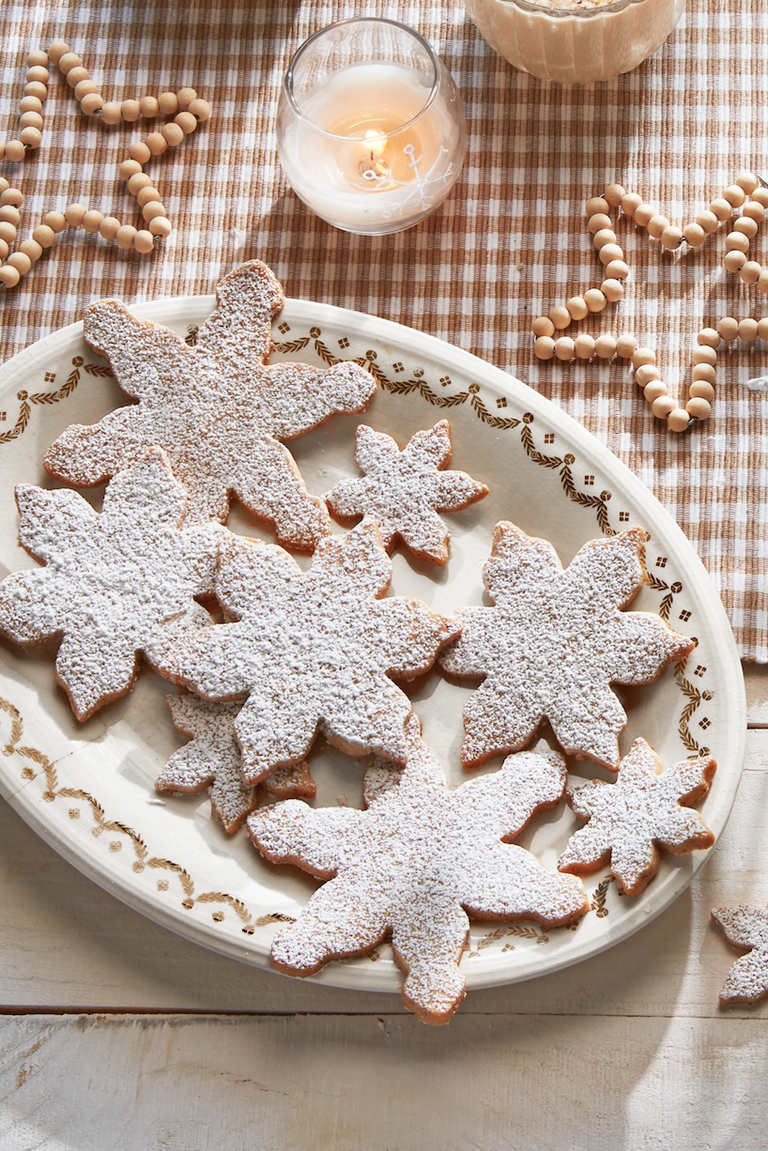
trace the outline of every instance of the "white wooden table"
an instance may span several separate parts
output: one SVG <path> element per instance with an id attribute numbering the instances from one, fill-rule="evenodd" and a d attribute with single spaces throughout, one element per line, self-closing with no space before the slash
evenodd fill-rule
<path id="1" fill-rule="evenodd" d="M 93 885 L 54 853 L 4 803 L 0 808 L 0 990 L 4 1010 L 0 1038 L 0 1151 L 238 1151 L 498 1151 L 632 1148 L 647 1151 L 764 1151 L 768 1144 L 768 1006 L 722 1011 L 717 996 L 735 954 L 708 920 L 711 907 L 768 900 L 768 668 L 746 669 L 750 719 L 745 773 L 729 825 L 706 866 L 683 897 L 644 931 L 593 960 L 548 977 L 499 989 L 472 992 L 448 1028 L 428 1028 L 404 1012 L 396 996 L 347 992 L 251 969 L 202 950 L 142 918 Z"/>

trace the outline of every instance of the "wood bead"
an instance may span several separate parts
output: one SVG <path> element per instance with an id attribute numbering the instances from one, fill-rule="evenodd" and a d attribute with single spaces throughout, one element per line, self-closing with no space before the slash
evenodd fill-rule
<path id="1" fill-rule="evenodd" d="M 4 159 L 5 157 L 5 143 L 2 141 L 0 141 L 0 160 Z"/>
<path id="2" fill-rule="evenodd" d="M 151 202 L 160 202 L 160 195 L 157 189 L 150 185 L 140 188 L 136 196 L 138 206 L 142 208 Z M 543 332 L 539 334 L 552 334 L 549 332 Z M 553 332 L 555 328 L 550 324 Z"/>
<path id="3" fill-rule="evenodd" d="M 26 84 L 23 91 L 25 97 L 29 96 L 36 97 L 44 103 L 48 94 L 47 86 L 40 82 L 34 81 Z"/>
<path id="4" fill-rule="evenodd" d="M 601 248 L 598 254 L 601 263 L 606 266 L 615 260 L 623 261 L 624 255 L 622 248 L 617 243 L 608 243 Z"/>
<path id="5" fill-rule="evenodd" d="M 140 106 L 141 116 L 146 119 L 155 119 L 159 113 L 159 102 L 156 97 L 150 96 L 144 96 L 139 100 Z"/>
<path id="6" fill-rule="evenodd" d="M 687 225 L 683 231 L 683 237 L 690 247 L 699 247 L 705 242 L 707 234 L 702 226 L 698 223 L 693 222 Z"/>
<path id="7" fill-rule="evenodd" d="M 752 201 L 757 203 L 765 209 L 768 209 L 768 188 L 758 187 L 752 194 Z"/>
<path id="8" fill-rule="evenodd" d="M 644 398 L 651 404 L 657 399 L 668 394 L 668 389 L 666 384 L 660 380 L 653 380 L 646 385 L 643 389 Z"/>
<path id="9" fill-rule="evenodd" d="M 655 380 L 659 380 L 661 376 L 660 372 L 656 366 L 652 364 L 642 364 L 635 369 L 635 380 L 638 385 L 643 387 Z"/>
<path id="10" fill-rule="evenodd" d="M 127 182 L 127 188 L 130 194 L 135 195 L 143 188 L 151 185 L 151 178 L 145 172 L 141 171 L 132 175 Z"/>
<path id="11" fill-rule="evenodd" d="M 686 410 L 681 408 L 675 408 L 667 417 L 667 425 L 670 431 L 681 433 L 687 430 L 690 422 L 690 417 Z"/>
<path id="12" fill-rule="evenodd" d="M 576 358 L 582 360 L 589 360 L 595 353 L 595 341 L 593 337 L 583 332 L 577 336 L 574 342 Z"/>
<path id="13" fill-rule="evenodd" d="M 200 123 L 207 121 L 211 113 L 211 108 L 207 101 L 198 98 L 189 103 L 188 111 L 193 114 Z"/>
<path id="14" fill-rule="evenodd" d="M 164 125 L 161 131 L 167 142 L 170 147 L 176 147 L 184 140 L 184 131 L 174 122 Z"/>
<path id="15" fill-rule="evenodd" d="M 180 110 L 186 110 L 193 101 L 198 99 L 198 94 L 194 88 L 188 87 L 182 87 L 178 93 L 178 102 Z"/>
<path id="16" fill-rule="evenodd" d="M 633 365 L 636 369 L 644 365 L 656 365 L 656 354 L 652 349 L 644 347 L 638 347 L 634 352 L 632 356 L 632 361 Z"/>
<path id="17" fill-rule="evenodd" d="M 718 221 L 721 223 L 728 219 L 732 213 L 733 207 L 729 201 L 723 198 L 717 198 L 710 203 L 709 207 L 709 211 L 714 214 Z"/>
<path id="18" fill-rule="evenodd" d="M 0 192 L 7 190 L 10 186 L 9 181 L 3 177 L 0 177 Z"/>
<path id="19" fill-rule="evenodd" d="M 758 229 L 758 225 L 756 221 L 748 217 L 742 216 L 735 221 L 733 230 L 745 234 L 748 239 L 752 239 L 756 236 Z"/>
<path id="20" fill-rule="evenodd" d="M 660 237 L 660 242 L 663 247 L 668 250 L 673 250 L 678 248 L 683 238 L 682 230 L 678 226 L 671 225 L 665 228 Z"/>
<path id="21" fill-rule="evenodd" d="M 20 213 L 18 209 L 11 205 L 6 205 L 1 207 L 0 208 L 0 221 L 7 222 L 18 228 L 20 221 Z"/>
<path id="22" fill-rule="evenodd" d="M 757 321 L 751 318 L 744 318 L 739 323 L 739 339 L 746 342 L 754 341 L 757 337 L 758 333 L 758 328 Z"/>
<path id="23" fill-rule="evenodd" d="M 758 320 L 758 338 L 762 340 L 768 340 L 768 317 Z"/>
<path id="24" fill-rule="evenodd" d="M 168 143 L 164 136 L 159 132 L 149 134 L 146 138 L 144 142 L 153 156 L 162 155 L 167 149 Z"/>
<path id="25" fill-rule="evenodd" d="M 21 251 L 14 251 L 8 258 L 6 265 L 16 269 L 21 276 L 25 275 L 30 271 L 32 264 L 30 257 Z"/>
<path id="26" fill-rule="evenodd" d="M 122 162 L 119 168 L 119 175 L 122 180 L 127 181 L 134 175 L 142 172 L 142 167 L 140 163 L 133 159 L 129 159 Z"/>
<path id="27" fill-rule="evenodd" d="M 148 229 L 152 235 L 161 239 L 166 239 L 170 234 L 172 230 L 172 226 L 169 220 L 165 217 L 157 217 L 149 222 Z"/>
<path id="28" fill-rule="evenodd" d="M 623 260 L 615 259 L 608 264 L 605 268 L 606 279 L 615 279 L 622 280 L 627 279 L 630 275 L 630 271 L 629 267 Z"/>
<path id="29" fill-rule="evenodd" d="M 102 121 L 106 124 L 111 126 L 121 122 L 122 116 L 121 105 L 116 102 L 108 102 L 103 105 L 101 115 Z"/>
<path id="30" fill-rule="evenodd" d="M 20 140 L 10 140 L 5 145 L 5 159 L 11 162 L 17 163 L 24 159 L 26 152 L 24 145 Z"/>
<path id="31" fill-rule="evenodd" d="M 651 409 L 654 416 L 661 419 L 665 419 L 670 413 L 676 409 L 677 405 L 675 401 L 668 395 L 661 395 L 651 403 Z"/>
<path id="32" fill-rule="evenodd" d="M 19 283 L 21 276 L 17 269 L 5 263 L 0 269 L 0 282 L 7 288 L 15 287 Z"/>
<path id="33" fill-rule="evenodd" d="M 612 227 L 612 222 L 609 216 L 603 213 L 599 213 L 589 218 L 588 223 L 588 229 L 591 235 L 595 235 L 598 231 Z"/>
<path id="34" fill-rule="evenodd" d="M 634 219 L 636 224 L 641 227 L 646 228 L 651 219 L 656 215 L 655 209 L 643 201 L 636 209 L 634 215 Z"/>
<path id="35" fill-rule="evenodd" d="M 103 109 L 104 102 L 102 97 L 97 91 L 84 96 L 80 104 L 81 110 L 86 116 L 92 116 Z"/>
<path id="36" fill-rule="evenodd" d="M 761 265 L 755 261 L 748 261 L 739 269 L 739 275 L 743 282 L 750 285 L 757 283 L 763 270 Z"/>
<path id="37" fill-rule="evenodd" d="M 624 333 L 617 338 L 617 354 L 620 358 L 627 359 L 631 359 L 637 348 L 637 341 L 634 335 Z"/>
<path id="38" fill-rule="evenodd" d="M 30 111 L 22 114 L 19 121 L 19 126 L 22 130 L 27 127 L 34 127 L 38 129 L 42 129 L 44 124 L 43 118 L 38 112 Z"/>
<path id="39" fill-rule="evenodd" d="M 610 205 L 605 198 L 597 196 L 591 198 L 586 202 L 585 211 L 588 218 L 601 214 L 608 214 Z"/>
<path id="40" fill-rule="evenodd" d="M 701 397 L 693 397 L 686 403 L 686 410 L 691 417 L 698 420 L 706 420 L 711 413 L 711 404 L 705 399 Z"/>
<path id="41" fill-rule="evenodd" d="M 32 233 L 32 238 L 44 249 L 50 248 L 55 242 L 56 235 L 51 227 L 43 224 L 41 224 L 34 229 Z"/>
<path id="42" fill-rule="evenodd" d="M 647 231 L 652 238 L 658 239 L 666 228 L 671 226 L 669 219 L 662 214 L 655 214 L 647 224 Z"/>
<path id="43" fill-rule="evenodd" d="M 763 294 L 768 294 L 768 268 L 767 270 L 762 271 L 756 285 L 759 292 Z"/>
<path id="44" fill-rule="evenodd" d="M 565 361 L 569 361 L 574 358 L 575 346 L 574 340 L 569 337 L 560 337 L 555 342 L 555 356 L 560 360 Z"/>
<path id="45" fill-rule="evenodd" d="M 121 115 L 123 120 L 130 123 L 138 120 L 141 114 L 139 101 L 129 99 L 121 102 Z"/>
<path id="46" fill-rule="evenodd" d="M 616 207 L 620 206 L 625 195 L 625 190 L 619 183 L 613 183 L 606 186 L 604 193 L 604 198 L 611 207 Z"/>
<path id="47" fill-rule="evenodd" d="M 750 200 L 743 206 L 741 220 L 746 218 L 754 220 L 758 225 L 762 223 L 765 217 L 765 208 L 760 204 L 754 200 Z"/>
<path id="48" fill-rule="evenodd" d="M 747 261 L 746 255 L 741 252 L 732 250 L 727 252 L 723 260 L 723 264 L 726 270 L 730 273 L 734 273 L 740 270 Z"/>
<path id="49" fill-rule="evenodd" d="M 64 213 L 67 224 L 71 226 L 80 226 L 86 213 L 86 208 L 82 205 L 76 203 L 70 205 L 66 208 Z"/>
<path id="50" fill-rule="evenodd" d="M 754 173 L 745 171 L 740 173 L 736 178 L 735 182 L 747 195 L 751 195 L 758 186 L 759 182 L 757 177 Z"/>
<path id="51" fill-rule="evenodd" d="M 570 313 L 564 305 L 552 307 L 549 313 L 549 318 L 556 329 L 561 330 L 566 328 L 570 325 L 572 318 Z"/>
<path id="52" fill-rule="evenodd" d="M 616 340 L 611 334 L 601 334 L 595 340 L 595 352 L 598 357 L 602 359 L 609 359 L 616 353 Z"/>
<path id="53" fill-rule="evenodd" d="M 167 217 L 167 211 L 163 204 L 157 201 L 153 201 L 145 205 L 142 209 L 142 217 L 148 224 L 158 217 Z"/>
<path id="54" fill-rule="evenodd" d="M 188 111 L 182 111 L 175 116 L 174 123 L 178 125 L 182 130 L 185 136 L 190 134 L 196 130 L 198 122 L 194 115 Z"/>
<path id="55" fill-rule="evenodd" d="M 19 139 L 22 144 L 31 150 L 36 150 L 40 145 L 42 141 L 42 133 L 38 128 L 32 127 L 26 127 L 20 132 Z"/>
<path id="56" fill-rule="evenodd" d="M 702 363 L 694 365 L 692 372 L 692 380 L 696 381 L 703 380 L 713 385 L 716 381 L 716 372 L 714 366 L 707 364 Z"/>
<path id="57" fill-rule="evenodd" d="M 544 316 L 540 316 L 535 318 L 532 324 L 532 331 L 537 336 L 553 336 L 555 330 L 554 325 L 548 317 Z"/>
<path id="58" fill-rule="evenodd" d="M 82 66 L 82 60 L 76 53 L 69 51 L 59 57 L 57 63 L 62 74 L 67 75 L 73 68 Z"/>
<path id="59" fill-rule="evenodd" d="M 712 347 L 714 349 L 718 349 L 721 339 L 717 331 L 711 328 L 705 328 L 698 333 L 697 340 L 698 344 Z"/>
<path id="60" fill-rule="evenodd" d="M 103 213 L 97 210 L 92 209 L 85 212 L 82 222 L 82 226 L 86 232 L 94 234 L 98 232 L 103 218 Z"/>
<path id="61" fill-rule="evenodd" d="M 732 231 L 726 238 L 726 251 L 736 250 L 746 254 L 748 252 L 750 240 L 742 232 Z"/>
<path id="62" fill-rule="evenodd" d="M 30 67 L 38 66 L 47 67 L 49 60 L 48 54 L 42 50 L 33 50 L 28 55 L 26 61 L 27 66 Z"/>
<path id="63" fill-rule="evenodd" d="M 593 235 L 593 244 L 598 251 L 607 244 L 613 244 L 617 243 L 617 237 L 615 232 L 611 229 L 605 227 Z"/>
<path id="64" fill-rule="evenodd" d="M 26 81 L 29 82 L 36 81 L 47 85 L 50 77 L 47 68 L 41 65 L 37 65 L 29 68 L 26 73 Z"/>
<path id="65" fill-rule="evenodd" d="M 33 112 L 41 113 L 43 108 L 43 103 L 39 98 L 32 96 L 24 96 L 18 106 L 19 113 L 23 115 L 28 112 Z"/>
<path id="66" fill-rule="evenodd" d="M 153 250 L 154 246 L 154 236 L 147 230 L 139 230 L 134 240 L 134 249 L 140 254 L 147 254 Z"/>
<path id="67" fill-rule="evenodd" d="M 710 402 L 714 399 L 715 390 L 712 384 L 703 380 L 693 381 L 689 389 L 689 394 L 691 398 L 703 398 Z"/>
<path id="68" fill-rule="evenodd" d="M 602 282 L 600 289 L 606 297 L 609 302 L 616 302 L 622 298 L 625 291 L 623 283 L 617 279 L 607 279 Z"/>
<path id="69" fill-rule="evenodd" d="M 14 242 L 17 236 L 17 229 L 12 223 L 0 220 L 0 239 L 7 244 L 10 244 Z"/>
<path id="70" fill-rule="evenodd" d="M 553 338 L 548 336 L 539 336 L 534 343 L 534 353 L 540 360 L 550 360 L 554 356 L 555 350 L 555 342 Z"/>
<path id="71" fill-rule="evenodd" d="M 179 109 L 178 99 L 175 93 L 169 92 L 165 92 L 160 95 L 158 99 L 158 104 L 160 112 L 164 115 L 174 115 Z"/>
<path id="72" fill-rule="evenodd" d="M 53 211 L 48 211 L 43 218 L 43 225 L 49 227 L 57 235 L 66 229 L 67 223 L 64 213 Z"/>
<path id="73" fill-rule="evenodd" d="M 105 240 L 112 241 L 114 240 L 121 226 L 121 222 L 114 216 L 105 216 L 101 221 L 99 227 L 99 233 Z"/>
<path id="74" fill-rule="evenodd" d="M 603 292 L 598 289 L 590 289 L 584 293 L 584 299 L 591 313 L 603 311 L 607 304 L 607 300 Z"/>
<path id="75" fill-rule="evenodd" d="M 575 296 L 566 301 L 566 308 L 571 318 L 575 321 L 579 321 L 585 318 L 588 314 L 588 308 L 585 300 L 579 296 Z"/>
<path id="76" fill-rule="evenodd" d="M 29 258 L 32 263 L 36 262 L 43 253 L 43 247 L 34 238 L 30 237 L 22 242 L 18 250 Z"/>
<path id="77" fill-rule="evenodd" d="M 98 93 L 98 87 L 92 79 L 88 78 L 78 82 L 74 89 L 74 96 L 80 103 L 86 95 Z"/>
<path id="78" fill-rule="evenodd" d="M 724 190 L 722 198 L 730 204 L 734 208 L 738 208 L 742 206 L 746 199 L 746 193 L 739 185 L 731 185 Z"/>
<path id="79" fill-rule="evenodd" d="M 73 89 L 82 81 L 86 81 L 90 79 L 90 74 L 85 67 L 80 66 L 71 69 L 66 75 L 67 85 Z"/>
<path id="80" fill-rule="evenodd" d="M 61 40 L 52 43 L 47 50 L 47 58 L 53 63 L 58 65 L 61 59 L 65 54 L 70 53 L 70 47 L 65 41 Z"/>
<path id="81" fill-rule="evenodd" d="M 7 187 L 0 194 L 0 206 L 4 206 L 9 205 L 18 208 L 22 205 L 24 197 L 20 190 L 12 187 Z"/>
<path id="82" fill-rule="evenodd" d="M 131 225 L 122 225 L 117 232 L 114 240 L 121 249 L 128 249 L 133 247 L 135 237 L 137 233 L 137 229 Z"/>
<path id="83" fill-rule="evenodd" d="M 636 212 L 642 203 L 642 199 L 637 193 L 628 193 L 622 198 L 621 207 L 624 214 L 629 218 L 634 218 Z"/>
<path id="84" fill-rule="evenodd" d="M 693 365 L 708 365 L 714 367 L 717 363 L 717 353 L 714 348 L 704 345 L 700 345 L 693 349 L 692 358 Z M 736 335 L 733 336 L 734 340 L 738 333 L 738 324 L 734 320 Z"/>
<path id="85" fill-rule="evenodd" d="M 717 231 L 719 224 L 719 218 L 710 210 L 704 210 L 695 216 L 695 221 L 703 230 L 707 234 L 711 234 Z"/>

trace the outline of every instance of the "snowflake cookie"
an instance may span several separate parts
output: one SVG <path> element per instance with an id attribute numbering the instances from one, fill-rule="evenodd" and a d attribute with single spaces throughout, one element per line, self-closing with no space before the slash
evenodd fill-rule
<path id="1" fill-rule="evenodd" d="M 279 539 L 290 546 L 310 550 L 330 529 L 326 506 L 307 492 L 293 458 L 281 440 L 291 440 L 328 421 L 334 414 L 362 412 L 374 394 L 375 380 L 357 364 L 345 363 L 326 369 L 295 363 L 266 364 L 272 350 L 271 325 L 284 303 L 283 291 L 270 269 L 255 260 L 236 268 L 217 285 L 217 308 L 200 329 L 195 346 L 189 347 L 180 336 L 160 325 L 135 318 L 119 301 L 102 300 L 89 307 L 84 320 L 85 342 L 109 360 L 121 389 L 139 402 L 116 410 L 93 426 L 72 425 L 53 443 L 44 460 L 49 474 L 80 486 L 93 486 L 144 456 L 156 444 L 167 452 L 177 476 L 189 491 L 189 522 L 227 519 L 230 492 L 255 514 L 273 523 Z"/>
<path id="2" fill-rule="evenodd" d="M 468 702 L 464 712 L 465 736 L 461 757 L 467 766 L 480 763 L 497 753 L 519 749 L 532 737 L 543 720 L 548 719 L 562 748 L 580 757 L 589 756 L 616 771 L 619 763 L 618 738 L 627 717 L 610 684 L 644 684 L 658 677 L 667 663 L 684 658 L 694 647 L 693 641 L 674 632 L 655 614 L 619 610 L 630 603 L 646 579 L 643 565 L 645 533 L 637 528 L 584 544 L 565 571 L 549 542 L 527 536 L 512 523 L 502 522 L 495 526 L 492 554 L 482 574 L 494 607 L 471 607 L 457 613 L 463 634 L 441 655 L 440 664 L 451 675 L 484 677 L 484 681 Z"/>
<path id="3" fill-rule="evenodd" d="M 402 597 L 384 598 L 393 572 L 391 561 L 382 547 L 376 523 L 368 517 L 347 535 L 320 540 L 309 571 L 303 572 L 292 557 L 280 547 L 229 535 L 221 547 L 216 593 L 231 621 L 209 629 L 209 635 L 180 646 L 165 662 L 163 673 L 209 700 L 247 699 L 235 721 L 235 732 L 242 754 L 245 781 L 254 785 L 276 768 L 303 760 L 320 730 L 332 745 L 355 756 L 372 750 L 402 763 L 407 752 L 403 727 L 412 710 L 410 701 L 390 677 L 409 679 L 430 670 L 441 647 L 459 632 L 455 622 L 435 613 L 418 600 Z"/>
<path id="4" fill-rule="evenodd" d="M 489 489 L 462 471 L 445 470 L 452 454 L 448 420 L 442 420 L 431 429 L 416 432 L 401 451 L 394 439 L 365 425 L 357 428 L 355 459 L 363 474 L 363 478 L 340 481 L 325 497 L 331 512 L 342 520 L 370 513 L 377 520 L 385 548 L 389 549 L 397 536 L 416 555 L 444 565 L 449 555 L 449 534 L 437 513 L 457 511 L 484 497 Z"/>
<path id="5" fill-rule="evenodd" d="M 465 979 L 458 965 L 467 943 L 470 915 L 485 919 L 534 920 L 548 926 L 567 925 L 580 919 L 588 909 L 583 886 L 577 879 L 547 872 L 527 850 L 511 843 L 538 810 L 555 805 L 562 794 L 566 773 L 560 756 L 527 752 L 507 757 L 500 771 L 466 782 L 453 792 L 448 789 L 442 769 L 420 737 L 420 724 L 414 715 L 407 723 L 408 759 L 397 786 L 378 787 L 377 796 L 365 812 L 349 808 L 313 809 L 297 799 L 259 810 L 248 819 L 248 831 L 262 855 L 274 862 L 296 864 L 319 879 L 332 880 L 315 892 L 295 923 L 277 932 L 272 947 L 272 962 L 280 971 L 301 976 L 313 975 L 329 960 L 364 954 L 390 935 L 395 956 L 405 975 L 402 992 L 405 1005 L 427 1023 L 447 1023 L 465 996 Z"/>
<path id="6" fill-rule="evenodd" d="M 189 737 L 190 742 L 172 755 L 156 780 L 156 789 L 162 793 L 179 794 L 199 794 L 210 787 L 211 808 L 228 834 L 236 833 L 257 804 L 258 788 L 244 784 L 241 756 L 234 734 L 234 724 L 241 707 L 240 703 L 213 703 L 190 696 L 172 695 L 166 701 L 173 723 L 180 732 Z M 308 766 L 304 761 L 294 766 L 277 770 L 264 780 L 267 790 L 277 798 L 314 797 L 316 788 L 309 774 Z"/>
<path id="7" fill-rule="evenodd" d="M 157 448 L 144 460 L 121 473 L 107 487 L 100 515 L 77 492 L 20 485 L 15 491 L 20 514 L 19 540 L 24 548 L 46 566 L 11 574 L 0 585 L 0 630 L 19 644 L 32 645 L 61 636 L 55 675 L 68 693 L 75 716 L 83 722 L 100 706 L 129 692 L 135 678 L 139 652 L 154 666 L 168 646 L 213 623 L 211 616 L 194 598 L 213 592 L 218 544 L 226 530 L 216 525 L 183 528 L 186 499 L 183 487 L 174 479 L 164 453 Z"/>
<path id="8" fill-rule="evenodd" d="M 577 874 L 591 873 L 609 862 L 621 894 L 637 896 L 657 872 L 662 848 L 674 854 L 683 854 L 713 846 L 714 837 L 699 814 L 689 807 L 707 795 L 717 764 L 710 756 L 680 761 L 665 771 L 658 756 L 645 740 L 639 738 L 621 762 L 615 782 L 607 783 L 597 780 L 570 783 L 565 793 L 577 817 L 589 821 L 571 837 L 558 862 L 561 871 Z"/>
<path id="9" fill-rule="evenodd" d="M 724 1005 L 739 1003 L 757 1003 L 768 995 L 768 908 L 761 908 L 742 904 L 734 908 L 720 908 L 712 911 L 712 918 L 721 928 L 727 941 L 735 948 L 749 950 L 747 954 L 737 959 L 730 969 L 726 982 L 720 994 L 720 1002 Z"/>

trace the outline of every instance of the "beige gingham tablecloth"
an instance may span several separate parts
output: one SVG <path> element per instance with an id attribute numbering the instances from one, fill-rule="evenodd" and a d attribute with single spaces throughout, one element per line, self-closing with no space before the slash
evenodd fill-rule
<path id="1" fill-rule="evenodd" d="M 0 354 L 3 359 L 80 316 L 87 303 L 106 294 L 130 301 L 210 292 L 220 276 L 243 259 L 262 258 L 274 268 L 289 295 L 357 309 L 407 324 L 467 349 L 533 385 L 580 421 L 635 471 L 662 501 L 691 539 L 721 592 L 744 658 L 768 661 L 768 476 L 767 397 L 749 392 L 744 382 L 768 366 L 768 349 L 759 342 L 722 358 L 712 419 L 679 439 L 654 420 L 623 362 L 600 366 L 537 364 L 532 353 L 530 317 L 599 282 L 598 264 L 584 225 L 583 203 L 610 179 L 636 191 L 678 223 L 689 220 L 745 168 L 768 172 L 765 137 L 768 60 L 768 5 L 762 0 L 688 0 L 688 12 L 664 48 L 632 74 L 588 88 L 562 88 L 519 73 L 491 52 L 459 3 L 345 3 L 340 0 L 230 0 L 225 7 L 206 0 L 14 0 L 0 12 L 2 47 L 1 132 L 6 140 L 18 133 L 17 108 L 28 51 L 64 37 L 111 100 L 191 85 L 214 106 L 211 118 L 179 148 L 154 161 L 150 170 L 176 228 L 161 250 L 143 259 L 78 230 L 70 230 L 15 289 L 0 296 Z M 357 238 L 334 230 L 313 216 L 288 189 L 275 156 L 274 119 L 282 75 L 293 50 L 312 32 L 342 17 L 388 14 L 416 28 L 432 41 L 461 88 L 468 114 L 469 150 L 463 176 L 443 208 L 415 229 L 390 238 Z M 656 350 L 670 391 L 687 392 L 691 351 L 698 329 L 724 315 L 768 315 L 768 300 L 723 271 L 724 234 L 695 251 L 670 256 L 624 219 L 617 229 L 633 271 L 624 301 L 581 330 L 631 331 Z M 42 147 L 21 165 L 1 164 L 0 169 L 25 195 L 20 236 L 28 235 L 46 211 L 76 200 L 130 221 L 137 208 L 116 173 L 130 142 L 152 130 L 143 122 L 110 129 L 81 115 L 62 77 L 53 68 Z M 759 234 L 754 246 L 757 260 L 768 248 Z"/>

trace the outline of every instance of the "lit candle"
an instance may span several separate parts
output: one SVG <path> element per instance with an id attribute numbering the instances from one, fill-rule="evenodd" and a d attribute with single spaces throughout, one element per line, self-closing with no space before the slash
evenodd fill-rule
<path id="1" fill-rule="evenodd" d="M 418 34 L 391 20 L 364 19 L 344 22 L 311 37 L 297 52 L 286 75 L 278 115 L 278 149 L 285 173 L 296 194 L 324 220 L 344 230 L 373 234 L 394 232 L 414 225 L 441 203 L 457 179 L 464 159 L 465 135 L 463 108 L 453 81 L 428 44 Z"/>

